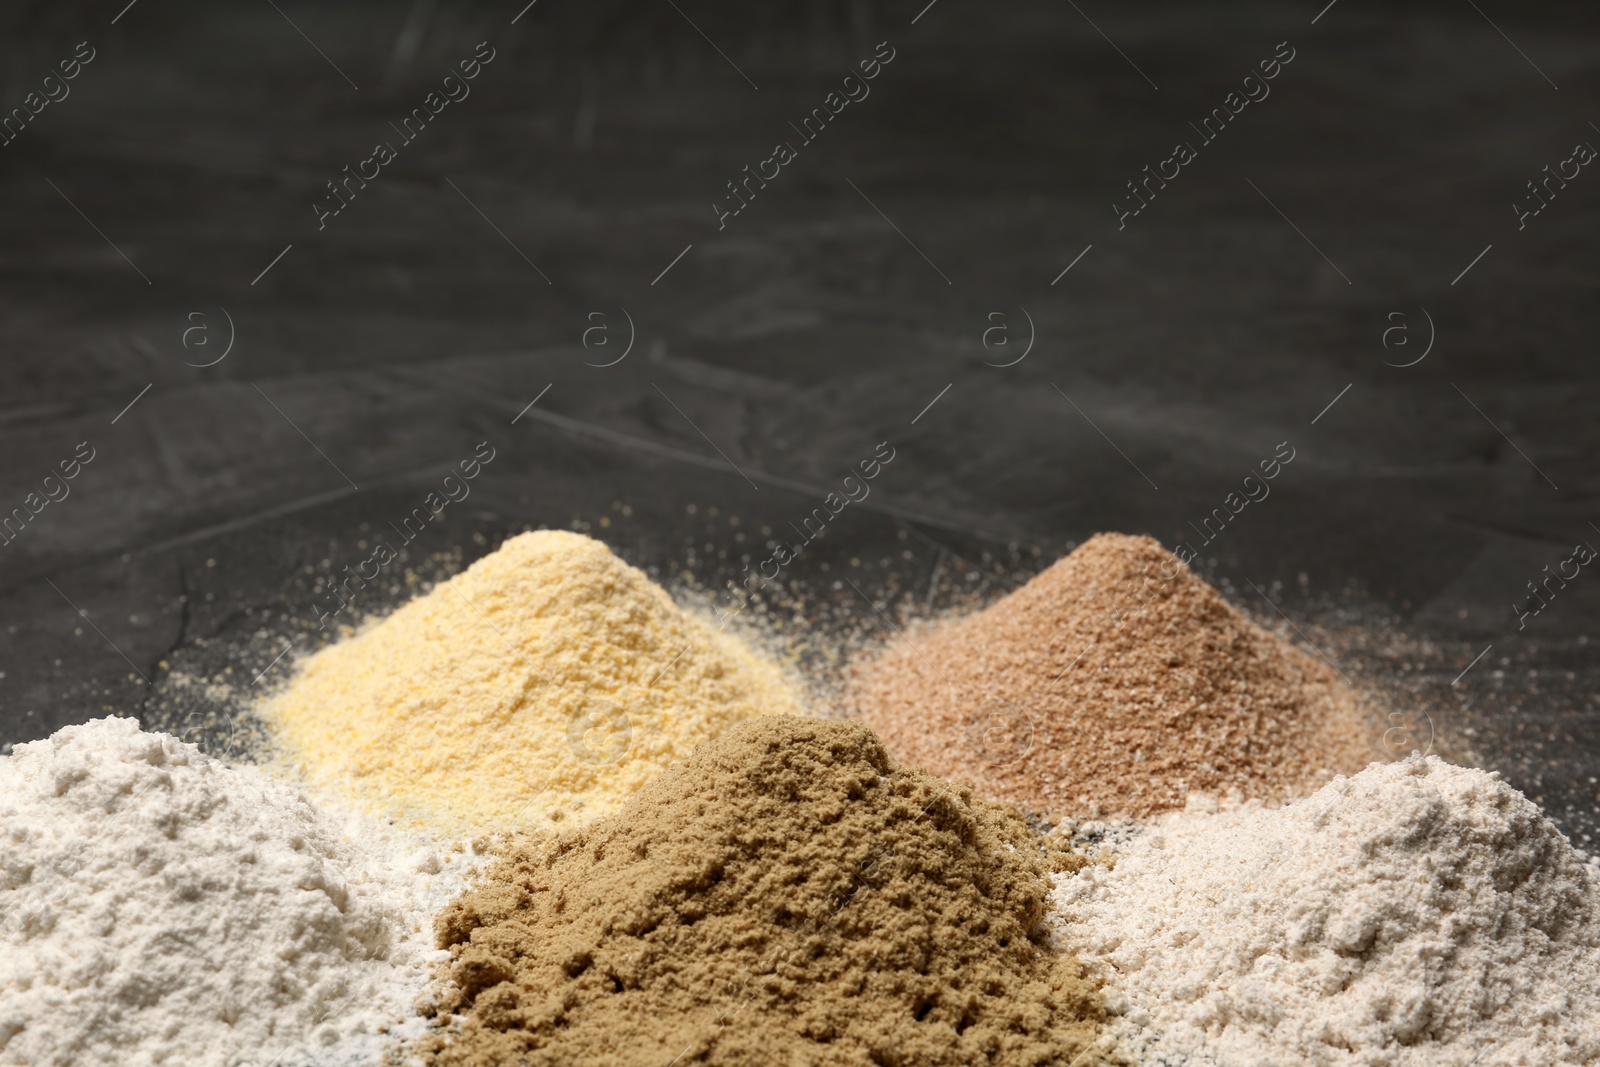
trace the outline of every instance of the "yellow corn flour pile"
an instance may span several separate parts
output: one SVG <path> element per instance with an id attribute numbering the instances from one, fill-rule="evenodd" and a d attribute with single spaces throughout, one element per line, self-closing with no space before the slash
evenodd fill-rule
<path id="1" fill-rule="evenodd" d="M 519 534 L 454 578 L 345 641 L 310 657 L 285 691 L 262 709 L 285 753 L 314 784 L 342 793 L 363 806 L 447 830 L 507 828 L 534 819 L 589 818 L 612 811 L 657 772 L 738 721 L 762 713 L 796 713 L 796 699 L 776 666 L 676 606 L 665 591 L 597 540 L 564 531 Z"/>

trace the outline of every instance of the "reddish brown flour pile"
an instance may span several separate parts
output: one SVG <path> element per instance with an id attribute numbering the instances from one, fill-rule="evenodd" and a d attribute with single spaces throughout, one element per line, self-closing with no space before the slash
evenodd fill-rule
<path id="1" fill-rule="evenodd" d="M 1190 790 L 1277 799 L 1307 791 L 1331 771 L 1356 771 L 1372 758 L 1356 696 L 1332 670 L 1247 620 L 1154 539 L 1102 533 L 984 612 L 901 639 L 852 678 L 852 697 L 863 718 L 879 732 L 895 759 L 971 785 L 981 794 L 1043 812 L 1142 815 L 1181 806 Z"/>

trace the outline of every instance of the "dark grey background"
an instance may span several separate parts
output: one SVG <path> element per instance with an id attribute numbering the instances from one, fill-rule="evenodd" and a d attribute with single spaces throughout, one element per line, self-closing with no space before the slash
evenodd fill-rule
<path id="1" fill-rule="evenodd" d="M 768 613 L 819 647 L 844 630 L 884 628 L 845 575 L 881 603 L 939 608 L 1008 588 L 1096 530 L 1145 531 L 1173 544 L 1283 440 L 1297 458 L 1209 549 L 1199 567 L 1247 610 L 1294 638 L 1285 616 L 1355 680 L 1396 700 L 1394 748 L 1420 744 L 1503 770 L 1586 843 L 1597 802 L 1596 577 L 1588 569 L 1520 633 L 1511 605 L 1595 528 L 1597 191 L 1591 166 L 1520 232 L 1511 205 L 1580 141 L 1600 145 L 1600 14 L 1578 3 L 1063 3 L 570 3 L 509 3 L 24 2 L 1 9 L 8 111 L 84 39 L 98 56 L 1 154 L 0 513 L 17 506 L 83 440 L 97 457 L 0 555 L 0 738 L 12 744 L 112 710 L 207 739 L 293 659 L 250 684 L 283 648 L 315 648 L 317 594 L 485 439 L 498 457 L 346 617 L 385 609 L 529 525 L 587 529 L 668 581 L 715 585 L 887 439 L 897 460 L 789 573 L 789 601 Z M 1120 233 L 1110 204 L 1285 39 L 1297 56 L 1229 129 Z M 883 40 L 897 51 L 871 88 L 720 233 L 712 204 Z M 310 206 L 485 39 L 496 60 L 321 233 Z M 1384 330 L 1399 322 L 1411 344 L 1384 349 Z M 611 345 L 581 344 L 600 321 Z"/>

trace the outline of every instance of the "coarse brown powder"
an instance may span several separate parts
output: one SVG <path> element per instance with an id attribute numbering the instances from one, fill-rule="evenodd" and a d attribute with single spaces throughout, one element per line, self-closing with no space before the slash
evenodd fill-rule
<path id="1" fill-rule="evenodd" d="M 1076 815 L 1142 815 L 1182 807 L 1189 791 L 1279 800 L 1312 790 L 1332 772 L 1356 771 L 1374 757 L 1360 699 L 1333 670 L 1249 621 L 1154 539 L 1101 533 L 986 611 L 908 635 L 856 670 L 850 682 L 851 702 L 896 759 L 970 785 L 983 797 L 1014 802 L 1036 812 Z"/>
<path id="2" fill-rule="evenodd" d="M 656 779 L 617 813 L 550 844 L 526 840 L 439 916 L 440 945 L 451 949 L 454 1022 L 422 1047 L 428 1062 L 445 1067 L 504 1065 L 814 1065 L 1097 1064 L 1102 1001 L 1074 958 L 1051 951 L 1046 923 L 1047 863 L 1039 845 L 1015 811 L 972 798 L 970 791 L 891 763 L 880 741 L 861 723 L 772 716 L 741 723 Z"/>

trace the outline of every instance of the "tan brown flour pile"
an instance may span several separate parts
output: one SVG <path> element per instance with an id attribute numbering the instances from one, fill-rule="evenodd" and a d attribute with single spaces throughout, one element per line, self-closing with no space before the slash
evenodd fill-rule
<path id="1" fill-rule="evenodd" d="M 1188 790 L 1277 800 L 1316 788 L 1330 771 L 1355 771 L 1373 758 L 1357 697 L 1334 671 L 1247 620 L 1173 555 L 1151 538 L 1102 533 L 1007 597 L 976 615 L 902 638 L 852 679 L 852 701 L 897 759 L 971 785 L 982 795 L 1050 813 L 1143 815 L 1183 806 Z"/>
<path id="2" fill-rule="evenodd" d="M 921 772 L 893 766 L 879 740 L 861 724 L 773 716 L 741 723 L 644 788 L 622 810 L 550 845 L 516 849 L 439 917 L 440 945 L 450 948 L 460 1032 L 436 1038 L 425 1051 L 431 1064 L 464 1067 L 500 1065 L 818 1065 L 1093 1064 L 1101 1000 L 1074 960 L 1047 950 L 1045 859 L 1019 816 Z"/>

